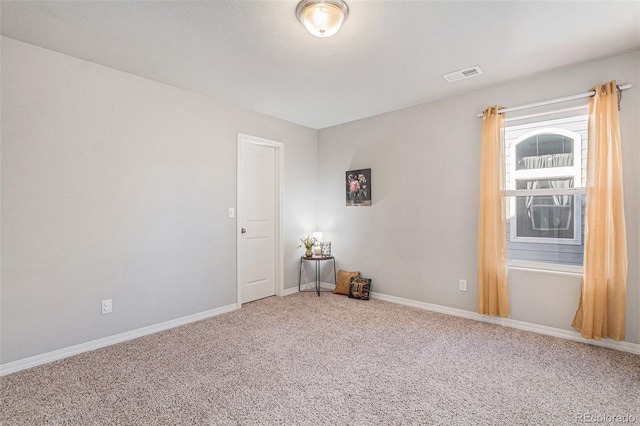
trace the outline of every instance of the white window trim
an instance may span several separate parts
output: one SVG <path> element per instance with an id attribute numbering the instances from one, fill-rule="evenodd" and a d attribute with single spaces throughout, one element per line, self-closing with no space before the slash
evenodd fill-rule
<path id="1" fill-rule="evenodd" d="M 575 187 L 573 188 L 566 188 L 532 189 L 508 190 L 504 191 L 506 196 L 532 196 L 567 195 L 579 195 L 586 194 L 586 187 Z"/>
<path id="2" fill-rule="evenodd" d="M 582 181 L 581 165 L 582 138 L 578 133 L 565 129 L 554 127 L 539 128 L 543 123 L 538 123 L 521 126 L 525 128 L 534 126 L 538 128 L 520 135 L 509 145 L 510 162 L 509 169 L 510 177 L 505 195 L 510 196 L 543 195 L 568 195 L 577 194 L 576 190 L 581 190 L 584 194 L 584 188 L 576 185 L 581 185 Z M 573 140 L 574 166 L 536 169 L 517 170 L 516 148 L 519 143 L 531 137 L 543 134 L 558 134 Z M 550 244 L 565 244 L 578 245 L 582 244 L 581 235 L 581 207 L 578 196 L 573 196 L 574 212 L 574 239 L 557 238 L 517 237 L 517 220 L 510 220 L 510 240 L 514 242 Z M 516 190 L 516 181 L 520 179 L 551 178 L 561 178 L 571 176 L 574 180 L 574 188 L 566 189 L 536 190 Z M 516 202 L 510 202 L 509 217 L 516 218 Z M 514 131 L 518 126 L 514 126 L 509 130 Z"/>
<path id="3" fill-rule="evenodd" d="M 583 275 L 583 266 L 540 262 L 536 261 L 517 260 L 513 260 L 508 260 L 507 265 L 508 269 L 512 269 L 527 270 L 558 273 L 562 273 L 574 275 Z"/>

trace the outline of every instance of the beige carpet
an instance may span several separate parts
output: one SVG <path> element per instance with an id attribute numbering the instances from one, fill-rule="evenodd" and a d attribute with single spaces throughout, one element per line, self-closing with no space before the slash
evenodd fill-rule
<path id="1" fill-rule="evenodd" d="M 640 356 L 374 300 L 360 301 L 324 292 L 320 298 L 311 292 L 281 298 L 273 297 L 247 304 L 241 310 L 9 375 L 1 378 L 1 425 L 69 424 L 74 425 L 261 425 L 277 424 L 394 425 L 468 424 L 473 425 L 576 424 L 590 416 L 633 416 L 640 425 Z"/>

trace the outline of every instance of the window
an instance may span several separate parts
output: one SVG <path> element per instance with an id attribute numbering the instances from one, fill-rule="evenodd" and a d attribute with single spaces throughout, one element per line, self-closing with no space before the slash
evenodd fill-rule
<path id="1" fill-rule="evenodd" d="M 587 115 L 509 127 L 505 128 L 507 209 L 508 237 L 507 246 L 510 265 L 542 267 L 553 269 L 561 269 L 558 265 L 580 268 L 583 261 L 583 242 L 584 192 L 586 156 Z"/>

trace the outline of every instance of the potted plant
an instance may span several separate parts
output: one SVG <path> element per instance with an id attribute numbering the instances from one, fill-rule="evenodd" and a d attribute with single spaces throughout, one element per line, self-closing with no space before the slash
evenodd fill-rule
<path id="1" fill-rule="evenodd" d="M 308 235 L 305 239 L 300 239 L 301 243 L 298 247 L 300 247 L 299 248 L 304 246 L 306 250 L 305 253 L 305 257 L 312 257 L 314 253 L 312 249 L 314 245 L 317 241 L 317 239 Z"/>

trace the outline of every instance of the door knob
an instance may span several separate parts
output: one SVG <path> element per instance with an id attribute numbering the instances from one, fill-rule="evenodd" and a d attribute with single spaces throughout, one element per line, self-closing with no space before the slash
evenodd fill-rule
<path id="1" fill-rule="evenodd" d="M 246 229 L 245 228 L 241 228 L 241 233 L 244 234 L 246 233 Z"/>

